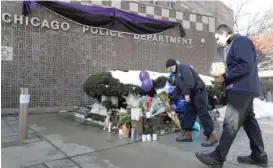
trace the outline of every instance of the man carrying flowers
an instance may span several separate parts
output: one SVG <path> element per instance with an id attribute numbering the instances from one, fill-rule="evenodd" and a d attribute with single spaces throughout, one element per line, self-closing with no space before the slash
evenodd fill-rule
<path id="1" fill-rule="evenodd" d="M 221 70 L 221 66 L 211 69 L 217 69 L 222 72 L 216 76 L 217 72 L 210 73 L 215 77 L 215 81 L 219 83 L 225 83 L 227 99 L 227 106 L 223 126 L 223 132 L 220 139 L 219 144 L 213 152 L 209 153 L 200 152 L 196 153 L 196 157 L 205 164 L 214 167 L 222 167 L 227 155 L 234 140 L 240 128 L 243 127 L 250 141 L 251 154 L 248 156 L 238 156 L 236 160 L 240 163 L 256 165 L 263 167 L 267 167 L 268 161 L 267 155 L 264 150 L 264 145 L 260 128 L 255 116 L 253 108 L 253 103 L 254 97 L 258 97 L 260 94 L 260 89 L 257 62 L 257 53 L 252 41 L 246 37 L 234 34 L 231 28 L 226 25 L 220 25 L 216 30 L 215 36 L 217 43 L 223 46 L 228 46 L 228 50 L 226 58 L 226 63 L 227 67 L 225 73 L 225 69 Z"/>

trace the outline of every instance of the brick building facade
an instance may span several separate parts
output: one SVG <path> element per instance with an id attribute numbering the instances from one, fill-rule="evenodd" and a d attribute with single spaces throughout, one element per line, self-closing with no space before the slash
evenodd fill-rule
<path id="1" fill-rule="evenodd" d="M 169 58 L 178 58 L 182 63 L 190 64 L 201 73 L 207 73 L 212 62 L 216 54 L 216 47 L 213 33 L 215 29 L 215 17 L 193 13 L 131 1 L 124 1 L 120 2 L 116 1 L 92 1 L 95 5 L 99 5 L 120 8 L 143 16 L 174 21 L 181 22 L 186 32 L 186 37 L 179 40 L 179 30 L 175 28 L 159 34 L 157 36 L 164 37 L 164 40 L 153 40 L 146 37 L 137 39 L 137 35 L 122 33 L 121 38 L 117 35 L 101 35 L 98 29 L 93 29 L 93 32 L 89 31 L 83 32 L 83 25 L 78 24 L 60 16 L 40 6 L 34 9 L 31 14 L 26 17 L 21 15 L 22 11 L 22 2 L 1 1 L 2 17 L 1 23 L 2 49 L 1 85 L 2 111 L 6 112 L 16 110 L 19 106 L 19 97 L 20 87 L 29 87 L 31 98 L 30 107 L 37 111 L 40 107 L 44 111 L 53 111 L 60 107 L 67 107 L 77 105 L 90 104 L 90 99 L 86 96 L 82 90 L 82 85 L 89 75 L 102 71 L 123 69 L 124 70 L 137 70 L 144 69 L 161 72 L 165 72 L 165 61 Z M 77 2 L 86 5 L 91 5 L 90 3 L 84 2 Z M 48 24 L 49 28 L 45 27 L 44 19 Z M 177 41 L 171 41 L 171 37 Z"/>

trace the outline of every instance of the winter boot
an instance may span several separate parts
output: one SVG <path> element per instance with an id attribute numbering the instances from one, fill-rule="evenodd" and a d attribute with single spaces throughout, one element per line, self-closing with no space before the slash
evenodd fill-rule
<path id="1" fill-rule="evenodd" d="M 210 147 L 217 143 L 218 142 L 216 137 L 216 133 L 213 132 L 213 133 L 208 136 L 206 140 L 207 141 L 205 141 L 201 143 L 201 146 L 206 147 Z"/>
<path id="2" fill-rule="evenodd" d="M 181 132 L 181 137 L 183 137 L 184 136 L 186 131 L 182 129 Z"/>
<path id="3" fill-rule="evenodd" d="M 192 133 L 189 131 L 185 131 L 184 135 L 175 139 L 177 140 L 175 141 L 180 142 L 192 142 L 193 141 L 192 137 Z"/>
<path id="4" fill-rule="evenodd" d="M 238 162 L 243 164 L 256 165 L 260 167 L 268 167 L 268 162 L 267 157 L 259 159 L 254 160 L 251 156 L 238 156 L 237 159 Z"/>

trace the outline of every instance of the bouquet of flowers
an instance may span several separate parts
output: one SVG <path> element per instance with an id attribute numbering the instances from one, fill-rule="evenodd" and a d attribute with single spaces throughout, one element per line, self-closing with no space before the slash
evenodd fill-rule
<path id="1" fill-rule="evenodd" d="M 142 109 L 144 110 L 142 111 L 150 111 L 152 113 L 151 116 L 152 117 L 157 115 L 165 111 L 165 108 L 161 100 L 157 97 L 153 97 L 152 96 L 151 101 L 148 105 L 147 102 L 147 98 L 149 97 L 145 96 L 142 96 L 142 97 L 138 99 L 139 105 L 138 107 Z M 149 107 L 149 109 L 146 108 Z"/>
<path id="2" fill-rule="evenodd" d="M 216 62 L 212 63 L 210 74 L 214 77 L 217 77 L 222 75 L 225 74 L 226 70 L 226 65 L 222 62 Z"/>
<path id="3" fill-rule="evenodd" d="M 129 94 L 129 95 L 125 97 L 126 96 L 122 96 L 125 98 L 127 105 L 129 108 L 138 107 L 139 105 L 138 96 L 137 95 Z"/>
<path id="4" fill-rule="evenodd" d="M 163 103 L 159 97 L 157 96 L 152 99 L 151 109 L 153 109 L 152 117 L 153 116 L 155 116 L 160 114 L 164 112 L 165 112 L 165 107 Z"/>
<path id="5" fill-rule="evenodd" d="M 167 81 L 166 84 L 164 88 L 158 89 L 156 91 L 159 96 L 159 97 L 162 101 L 165 107 L 165 112 L 167 112 L 168 116 L 172 119 L 174 124 L 177 128 L 181 129 L 180 121 L 177 115 L 176 116 L 176 112 L 171 109 L 170 102 L 168 96 L 168 91 L 166 90 L 170 90 L 168 88 L 170 85 Z"/>

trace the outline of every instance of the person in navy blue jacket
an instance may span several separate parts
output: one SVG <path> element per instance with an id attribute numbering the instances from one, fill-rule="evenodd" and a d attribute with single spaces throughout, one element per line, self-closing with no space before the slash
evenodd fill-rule
<path id="1" fill-rule="evenodd" d="M 220 76 L 215 77 L 216 82 L 221 83 L 225 83 L 227 98 L 227 108 L 223 125 L 223 132 L 220 139 L 219 144 L 213 152 L 209 153 L 200 152 L 196 153 L 196 157 L 202 162 L 207 165 L 218 167 L 222 166 L 239 129 L 243 127 L 250 141 L 251 152 L 250 156 L 238 156 L 236 160 L 240 163 L 257 165 L 263 167 L 267 167 L 268 160 L 267 159 L 267 155 L 264 150 L 264 145 L 260 128 L 254 114 L 253 105 L 253 101 L 254 97 L 258 97 L 260 94 L 260 89 L 257 64 L 257 55 L 256 50 L 252 42 L 249 38 L 242 36 L 233 34 L 233 33 L 230 27 L 226 25 L 220 25 L 216 30 L 215 36 L 217 43 L 228 47 L 226 62 L 227 69 L 225 74 Z"/>
<path id="2" fill-rule="evenodd" d="M 186 108 L 187 113 L 185 113 L 184 118 L 183 128 L 186 132 L 180 137 L 176 138 L 176 141 L 181 142 L 193 142 L 192 136 L 193 126 L 198 116 L 204 129 L 204 135 L 208 138 L 203 142 L 201 144 L 202 146 L 207 147 L 212 146 L 217 143 L 216 132 L 215 134 L 213 122 L 209 114 L 208 109 L 208 98 L 205 84 L 196 71 L 188 65 L 184 64 L 178 64 L 176 60 L 172 59 L 168 59 L 166 62 L 166 67 L 169 72 L 173 72 L 175 75 L 174 85 L 176 86 L 176 93 L 171 96 L 170 100 L 176 102 L 181 94 L 185 94 Z"/>

